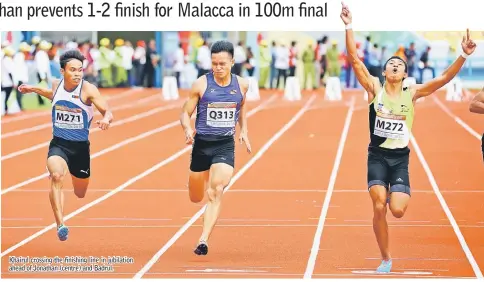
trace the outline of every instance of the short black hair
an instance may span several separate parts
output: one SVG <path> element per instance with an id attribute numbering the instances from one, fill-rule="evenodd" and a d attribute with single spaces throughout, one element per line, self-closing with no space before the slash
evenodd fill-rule
<path id="1" fill-rule="evenodd" d="M 405 68 L 405 72 L 409 71 L 408 70 L 407 68 L 408 68 L 407 64 L 405 60 L 399 56 L 393 56 L 389 58 L 385 63 L 383 67 L 383 70 L 385 70 L 387 65 L 389 61 L 393 59 L 397 59 L 401 60 L 404 64 Z"/>
<path id="2" fill-rule="evenodd" d="M 228 41 L 222 40 L 223 41 L 218 41 L 214 43 L 211 47 L 211 54 L 215 54 L 223 52 L 226 52 L 230 54 L 232 58 L 234 55 L 234 47 L 232 43 Z"/>
<path id="3" fill-rule="evenodd" d="M 68 62 L 75 59 L 80 61 L 83 63 L 85 59 L 85 58 L 79 50 L 69 50 L 60 56 L 60 65 L 62 69 L 64 69 Z"/>

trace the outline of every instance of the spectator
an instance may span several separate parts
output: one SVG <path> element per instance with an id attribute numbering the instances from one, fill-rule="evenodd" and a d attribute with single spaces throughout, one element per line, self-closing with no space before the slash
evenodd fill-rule
<path id="1" fill-rule="evenodd" d="M 247 58 L 246 53 L 243 46 L 243 42 L 241 40 L 235 48 L 234 53 L 234 63 L 233 70 L 232 72 L 237 75 L 241 76 L 243 65 L 246 62 Z"/>
<path id="2" fill-rule="evenodd" d="M 179 43 L 178 47 L 175 52 L 174 60 L 174 64 L 173 68 L 177 82 L 178 87 L 180 88 L 181 82 L 181 75 L 184 69 L 185 65 L 185 56 L 184 51 L 182 47 L 182 43 Z"/>
<path id="3" fill-rule="evenodd" d="M 277 76 L 276 89 L 280 87 L 280 82 L 282 82 L 281 77 L 285 86 L 289 67 L 289 49 L 286 45 L 285 43 L 281 43 L 276 49 L 276 60 L 274 65 L 277 71 Z"/>

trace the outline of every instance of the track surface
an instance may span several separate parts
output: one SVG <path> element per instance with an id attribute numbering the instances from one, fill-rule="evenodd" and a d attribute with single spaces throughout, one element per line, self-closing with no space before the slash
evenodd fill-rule
<path id="1" fill-rule="evenodd" d="M 2 119 L 2 278 L 39 277 L 98 277 L 107 278 L 126 277 L 253 278 L 458 277 L 481 277 L 484 266 L 484 184 L 477 178 L 484 174 L 479 135 L 484 131 L 483 117 L 468 112 L 467 103 L 444 102 L 444 93 L 438 93 L 418 104 L 410 160 L 412 198 L 406 215 L 397 221 L 388 212 L 392 255 L 394 259 L 393 273 L 384 276 L 372 273 L 379 263 L 379 253 L 372 229 L 372 207 L 366 188 L 366 152 L 368 141 L 367 105 L 360 91 L 344 92 L 343 101 L 326 102 L 320 92 L 304 93 L 302 101 L 285 101 L 280 93 L 261 92 L 261 101 L 250 101 L 249 136 L 254 152 L 250 156 L 237 141 L 235 179 L 224 195 L 221 217 L 211 239 L 208 257 L 197 257 L 192 253 L 201 231 L 201 204 L 190 203 L 186 188 L 190 150 L 186 145 L 177 119 L 182 100 L 171 102 L 161 100 L 159 90 L 122 90 L 109 101 L 118 123 L 106 132 L 93 131 L 91 135 L 92 177 L 86 198 L 75 198 L 69 177 L 65 182 L 65 215 L 71 230 L 68 242 L 57 241 L 48 195 L 49 182 L 45 174 L 45 159 L 51 134 L 48 114 L 32 113 Z M 103 271 L 17 272 L 8 271 L 13 257 L 95 257 L 124 256 L 132 258 L 131 262 L 111 264 L 112 268 Z M 79 263 L 64 263 L 64 265 L 92 265 Z"/>

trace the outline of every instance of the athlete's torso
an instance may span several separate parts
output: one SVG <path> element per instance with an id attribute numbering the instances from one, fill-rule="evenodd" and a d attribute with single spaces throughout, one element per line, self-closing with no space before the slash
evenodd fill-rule
<path id="1" fill-rule="evenodd" d="M 233 136 L 235 133 L 235 129 L 239 116 L 240 107 L 243 97 L 236 75 L 231 74 L 231 81 L 229 85 L 225 86 L 219 86 L 215 81 L 212 72 L 206 74 L 207 86 L 205 91 L 198 103 L 197 108 L 197 113 L 195 127 L 196 127 L 197 135 L 208 136 Z"/>
<path id="2" fill-rule="evenodd" d="M 94 113 L 93 106 L 85 104 L 81 99 L 82 88 L 84 80 L 71 92 L 64 89 L 64 80 L 61 80 L 57 88 L 54 93 L 52 104 L 52 112 L 53 136 L 72 141 L 87 141 L 89 138 L 89 129 Z"/>
<path id="3" fill-rule="evenodd" d="M 397 151 L 408 151 L 408 145 L 410 138 L 414 117 L 414 106 L 412 96 L 410 90 L 402 90 L 401 95 L 396 98 L 392 98 L 387 95 L 384 88 L 376 95 L 369 107 L 370 140 L 370 148 L 387 149 Z"/>

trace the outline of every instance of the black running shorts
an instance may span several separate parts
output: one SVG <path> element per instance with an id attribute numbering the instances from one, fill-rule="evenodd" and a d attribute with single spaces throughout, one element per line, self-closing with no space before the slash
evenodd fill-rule
<path id="1" fill-rule="evenodd" d="M 68 166 L 70 174 L 78 178 L 84 179 L 90 177 L 90 141 L 71 141 L 56 137 L 54 137 L 51 141 L 49 146 L 48 157 L 54 156 L 58 156 L 63 158 L 66 162 Z"/>
<path id="2" fill-rule="evenodd" d="M 368 152 L 368 162 L 367 160 L 368 169 L 367 173 L 368 189 L 375 185 L 380 185 L 385 187 L 391 191 L 389 192 L 402 192 L 411 195 L 410 189 L 409 170 L 408 172 L 409 162 L 409 149 L 389 150 L 381 148 L 370 148 Z"/>
<path id="3" fill-rule="evenodd" d="M 209 170 L 212 164 L 219 163 L 224 163 L 234 167 L 235 157 L 235 141 L 233 136 L 204 136 L 196 135 L 194 139 L 193 147 L 191 155 L 191 159 L 190 170 L 194 172 L 200 172 Z"/>

